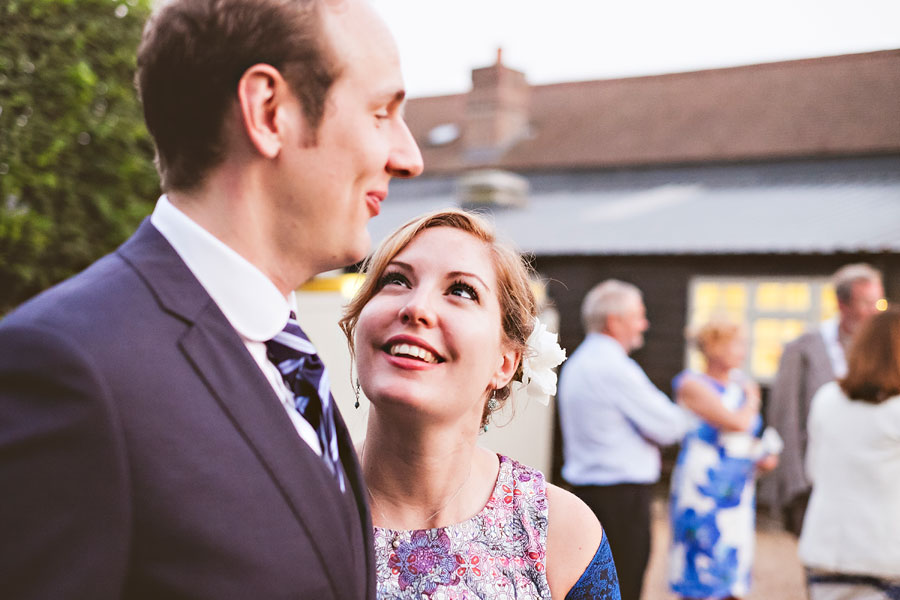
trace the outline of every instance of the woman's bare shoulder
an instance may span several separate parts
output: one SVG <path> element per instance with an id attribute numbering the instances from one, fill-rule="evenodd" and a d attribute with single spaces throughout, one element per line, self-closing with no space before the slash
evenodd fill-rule
<path id="1" fill-rule="evenodd" d="M 549 483 L 547 487 L 548 511 L 548 530 L 546 558 L 547 562 L 547 576 L 553 598 L 564 598 L 590 564 L 602 541 L 603 531 L 601 524 L 590 508 L 574 494 Z"/>

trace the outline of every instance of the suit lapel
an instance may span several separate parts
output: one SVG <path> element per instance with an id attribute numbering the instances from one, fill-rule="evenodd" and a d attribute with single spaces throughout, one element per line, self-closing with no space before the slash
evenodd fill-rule
<path id="1" fill-rule="evenodd" d="M 187 358 L 240 434 L 251 447 L 280 490 L 317 551 L 337 598 L 360 597 L 360 590 L 353 589 L 358 579 L 346 577 L 347 555 L 361 550 L 349 547 L 355 535 L 350 528 L 359 527 L 358 519 L 348 520 L 345 505 L 347 501 L 320 458 L 301 440 L 271 387 L 236 333 L 219 309 L 161 234 L 146 219 L 135 235 L 118 250 L 119 254 L 136 269 L 165 309 L 190 324 L 179 344 Z M 356 457 L 342 447 L 342 458 L 358 502 L 364 497 Z M 341 440 L 345 446 L 349 437 L 341 420 Z M 363 534 L 366 540 L 371 540 L 371 521 Z M 361 506 L 365 523 L 369 516 L 363 499 Z"/>
<path id="2" fill-rule="evenodd" d="M 216 308 L 203 314 L 181 342 L 181 347 L 224 410 L 255 452 L 281 491 L 317 549 L 326 570 L 333 569 L 328 576 L 337 593 L 352 585 L 345 574 L 345 563 L 351 537 L 339 487 L 318 456 L 301 440 L 267 381 L 238 338 L 222 342 L 237 335 Z"/>
<path id="3" fill-rule="evenodd" d="M 824 337 L 820 334 L 812 336 L 812 345 L 810 354 L 814 376 L 817 380 L 829 381 L 836 378 L 832 361 Z"/>

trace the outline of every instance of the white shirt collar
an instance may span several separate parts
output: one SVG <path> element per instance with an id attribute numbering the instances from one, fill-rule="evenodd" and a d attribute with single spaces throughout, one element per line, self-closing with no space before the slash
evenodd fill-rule
<path id="1" fill-rule="evenodd" d="M 293 292 L 286 298 L 266 275 L 255 266 L 195 222 L 173 205 L 163 194 L 159 199 L 150 219 L 154 226 L 173 247 L 177 253 L 221 310 L 228 321 L 242 337 L 250 341 L 264 342 L 274 337 L 286 325 L 290 310 L 296 309 L 296 300 Z"/>
<path id="2" fill-rule="evenodd" d="M 601 332 L 592 331 L 588 333 L 586 337 L 592 339 L 605 346 L 607 351 L 614 351 L 618 354 L 627 357 L 628 355 L 621 343 L 613 337 Z"/>

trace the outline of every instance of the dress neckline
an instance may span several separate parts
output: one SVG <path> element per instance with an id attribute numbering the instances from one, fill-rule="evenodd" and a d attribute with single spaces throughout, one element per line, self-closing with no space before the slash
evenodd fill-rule
<path id="1" fill-rule="evenodd" d="M 726 384 L 704 372 L 697 372 L 701 379 L 711 386 L 720 394 L 724 393 L 730 383 Z"/>

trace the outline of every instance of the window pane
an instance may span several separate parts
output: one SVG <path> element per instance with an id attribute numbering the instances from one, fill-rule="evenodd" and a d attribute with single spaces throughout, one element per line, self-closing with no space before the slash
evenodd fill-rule
<path id="1" fill-rule="evenodd" d="M 782 300 L 783 292 L 783 287 L 781 283 L 771 282 L 764 282 L 757 285 L 755 304 L 757 309 L 763 311 L 777 311 L 782 309 L 783 304 Z"/>
<path id="2" fill-rule="evenodd" d="M 823 285 L 820 293 L 821 301 L 821 309 L 820 320 L 824 321 L 832 318 L 836 316 L 838 311 L 837 306 L 837 302 L 833 286 L 829 285 Z"/>
<path id="3" fill-rule="evenodd" d="M 747 289 L 746 284 L 736 283 L 725 285 L 724 294 L 725 303 L 723 307 L 729 315 L 741 314 L 745 311 L 747 303 Z"/>
<path id="4" fill-rule="evenodd" d="M 803 312 L 809 311 L 811 306 L 811 294 L 810 285 L 803 283 L 790 283 L 785 286 L 785 308 L 790 311 Z"/>
<path id="5" fill-rule="evenodd" d="M 751 346 L 751 374 L 755 377 L 769 379 L 775 375 L 783 348 L 784 344 L 798 337 L 803 333 L 807 326 L 804 320 L 790 319 L 759 318 L 753 324 Z"/>

